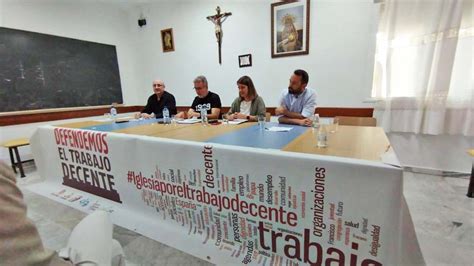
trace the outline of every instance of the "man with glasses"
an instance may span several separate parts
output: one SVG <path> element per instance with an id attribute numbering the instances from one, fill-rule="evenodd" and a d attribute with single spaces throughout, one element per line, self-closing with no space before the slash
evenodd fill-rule
<path id="1" fill-rule="evenodd" d="M 186 116 L 184 112 L 180 112 L 177 116 L 179 118 L 192 118 L 194 117 L 199 118 L 202 109 L 206 110 L 208 119 L 218 119 L 220 114 L 221 107 L 221 103 L 220 98 L 217 94 L 212 92 L 208 90 L 208 83 L 206 77 L 202 76 L 199 76 L 194 79 L 194 88 L 197 95 L 194 100 L 191 107 L 188 111 Z"/>
<path id="2" fill-rule="evenodd" d="M 306 87 L 309 81 L 309 77 L 306 71 L 299 69 L 294 71 L 294 72 L 290 79 L 290 83 L 288 89 L 283 92 L 280 101 L 280 106 L 275 110 L 275 114 L 279 116 L 279 123 L 300 125 L 305 126 L 311 126 L 312 124 L 311 118 L 314 114 L 316 106 L 316 95 L 314 90 Z"/>
<path id="3" fill-rule="evenodd" d="M 161 80 L 154 80 L 153 83 L 153 88 L 154 94 L 149 97 L 146 105 L 144 109 L 140 113 L 136 115 L 137 119 L 139 117 L 145 118 L 145 119 L 154 117 L 159 118 L 163 118 L 163 109 L 166 107 L 169 111 L 169 115 L 175 115 L 177 112 L 175 97 L 171 94 L 165 91 L 165 83 Z"/>

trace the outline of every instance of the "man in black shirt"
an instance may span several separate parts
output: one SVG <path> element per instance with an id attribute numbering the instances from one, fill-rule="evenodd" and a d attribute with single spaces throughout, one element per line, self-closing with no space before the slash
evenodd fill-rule
<path id="1" fill-rule="evenodd" d="M 145 118 L 153 118 L 151 117 L 162 118 L 163 116 L 163 110 L 166 106 L 168 108 L 170 116 L 177 114 L 176 103 L 175 99 L 173 95 L 165 91 L 165 85 L 163 81 L 159 80 L 155 80 L 153 83 L 153 88 L 154 94 L 148 98 L 147 104 L 140 114 L 136 115 Z"/>
<path id="2" fill-rule="evenodd" d="M 208 86 L 207 79 L 203 76 L 198 76 L 194 81 L 194 88 L 197 95 L 194 100 L 191 107 L 187 113 L 187 118 L 200 117 L 200 113 L 202 109 L 206 110 L 208 115 L 208 119 L 218 119 L 220 114 L 221 104 L 220 97 L 216 94 L 208 90 Z M 178 117 L 184 118 L 185 116 L 184 112 L 180 112 L 177 116 Z"/>

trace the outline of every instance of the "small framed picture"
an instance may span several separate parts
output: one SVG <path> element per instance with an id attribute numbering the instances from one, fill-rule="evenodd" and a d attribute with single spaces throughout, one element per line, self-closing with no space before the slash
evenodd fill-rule
<path id="1" fill-rule="evenodd" d="M 175 50 L 174 47 L 173 29 L 172 28 L 168 28 L 168 29 L 161 30 L 161 36 L 163 52 L 170 52 Z"/>
<path id="2" fill-rule="evenodd" d="M 252 58 L 251 54 L 244 54 L 246 55 L 242 55 L 238 56 L 239 60 L 239 67 L 251 67 L 252 65 Z"/>
<path id="3" fill-rule="evenodd" d="M 309 53 L 310 15 L 310 0 L 288 0 L 283 2 L 271 3 L 271 54 L 272 58 L 307 54 Z"/>

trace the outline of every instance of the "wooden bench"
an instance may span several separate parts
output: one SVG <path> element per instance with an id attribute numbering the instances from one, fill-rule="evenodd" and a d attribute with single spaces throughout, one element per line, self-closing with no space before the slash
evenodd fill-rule
<path id="1" fill-rule="evenodd" d="M 471 172 L 470 182 L 468 188 L 467 197 L 472 198 L 474 198 L 474 161 L 473 164 Z M 468 154 L 473 157 L 474 157 L 474 149 L 470 149 L 469 151 L 468 149 Z"/>
<path id="2" fill-rule="evenodd" d="M 22 161 L 19 154 L 18 147 L 30 145 L 29 140 L 28 138 L 21 138 L 19 139 L 15 139 L 2 143 L 2 147 L 8 148 L 12 167 L 14 172 L 17 173 L 16 167 L 17 168 L 18 168 L 22 177 L 26 177 L 25 176 L 22 164 L 26 162 L 33 161 L 33 159 L 29 160 Z M 15 159 L 16 156 L 16 161 Z"/>

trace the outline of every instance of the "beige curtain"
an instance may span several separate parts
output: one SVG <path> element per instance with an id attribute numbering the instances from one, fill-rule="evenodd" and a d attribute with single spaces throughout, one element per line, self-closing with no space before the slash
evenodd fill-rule
<path id="1" fill-rule="evenodd" d="M 385 0 L 380 5 L 381 13 L 378 30 L 372 96 L 377 99 L 374 115 L 387 132 L 407 132 L 438 135 L 439 134 L 460 134 L 474 137 L 474 96 L 473 57 L 474 43 L 473 0 Z"/>

